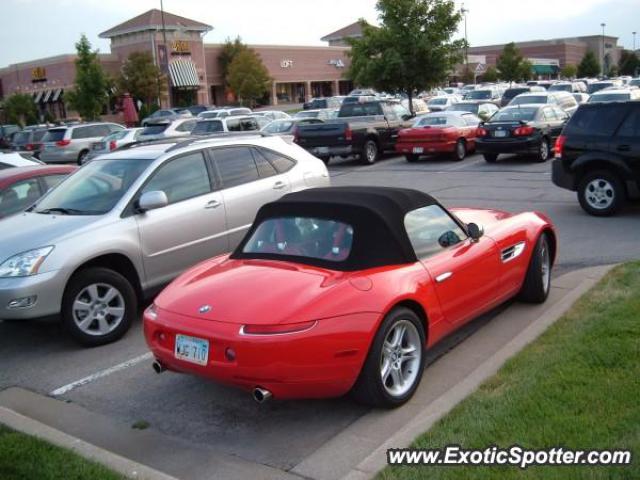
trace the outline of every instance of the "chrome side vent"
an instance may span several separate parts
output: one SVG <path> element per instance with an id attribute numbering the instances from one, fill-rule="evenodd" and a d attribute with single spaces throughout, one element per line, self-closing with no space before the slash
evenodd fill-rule
<path id="1" fill-rule="evenodd" d="M 516 244 L 507 248 L 502 250 L 501 255 L 502 263 L 506 263 L 513 260 L 521 255 L 524 251 L 526 244 L 524 241 Z"/>

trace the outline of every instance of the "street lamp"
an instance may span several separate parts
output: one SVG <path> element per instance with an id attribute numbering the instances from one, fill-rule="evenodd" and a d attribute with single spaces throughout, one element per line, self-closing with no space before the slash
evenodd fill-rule
<path id="1" fill-rule="evenodd" d="M 468 69 L 468 47 L 467 26 L 467 13 L 470 11 L 464 7 L 464 4 L 462 4 L 461 9 L 461 13 L 463 14 L 464 18 L 464 23 L 465 45 L 465 65 Z"/>
<path id="2" fill-rule="evenodd" d="M 602 63 L 601 62 L 602 68 L 602 75 L 604 78 L 605 72 L 605 30 L 606 24 L 604 23 L 599 24 L 602 28 L 602 59 L 601 57 Z"/>
<path id="3" fill-rule="evenodd" d="M 164 11 L 163 4 L 163 0 L 160 0 L 161 16 L 162 30 L 165 53 L 167 56 L 167 66 L 168 64 L 169 47 L 167 43 L 166 31 Z M 170 75 L 167 75 L 167 107 L 171 109 L 171 84 Z"/>

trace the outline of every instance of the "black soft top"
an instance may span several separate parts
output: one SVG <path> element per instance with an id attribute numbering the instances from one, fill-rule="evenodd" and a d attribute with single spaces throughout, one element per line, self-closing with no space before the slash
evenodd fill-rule
<path id="1" fill-rule="evenodd" d="M 328 188 L 316 188 L 288 194 L 277 201 L 265 205 L 260 209 L 252 226 L 231 256 L 233 258 L 286 259 L 297 262 L 336 270 L 351 271 L 390 265 L 412 263 L 418 261 L 405 229 L 404 220 L 406 214 L 416 209 L 438 203 L 434 198 L 422 192 L 410 189 L 383 187 L 330 187 Z M 353 242 L 350 254 L 346 260 L 339 262 L 320 259 L 269 253 L 243 253 L 244 246 L 264 219 L 293 216 L 309 217 L 335 220 L 351 225 L 354 230 Z"/>

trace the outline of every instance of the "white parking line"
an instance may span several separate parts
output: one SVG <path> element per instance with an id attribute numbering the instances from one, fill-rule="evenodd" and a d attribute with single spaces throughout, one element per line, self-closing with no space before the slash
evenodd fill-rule
<path id="1" fill-rule="evenodd" d="M 147 360 L 153 358 L 152 352 L 149 352 L 98 372 L 58 388 L 49 393 L 50 396 L 58 396 L 63 395 L 76 388 L 90 383 L 96 380 L 125 369 Z"/>

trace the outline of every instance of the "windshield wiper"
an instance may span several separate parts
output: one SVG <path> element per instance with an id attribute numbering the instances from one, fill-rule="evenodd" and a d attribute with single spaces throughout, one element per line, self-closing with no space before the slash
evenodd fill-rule
<path id="1" fill-rule="evenodd" d="M 54 207 L 55 208 L 50 208 L 36 211 L 35 213 L 43 214 L 47 214 L 58 213 L 65 215 L 85 215 L 92 214 L 92 212 L 70 208 Z"/>

